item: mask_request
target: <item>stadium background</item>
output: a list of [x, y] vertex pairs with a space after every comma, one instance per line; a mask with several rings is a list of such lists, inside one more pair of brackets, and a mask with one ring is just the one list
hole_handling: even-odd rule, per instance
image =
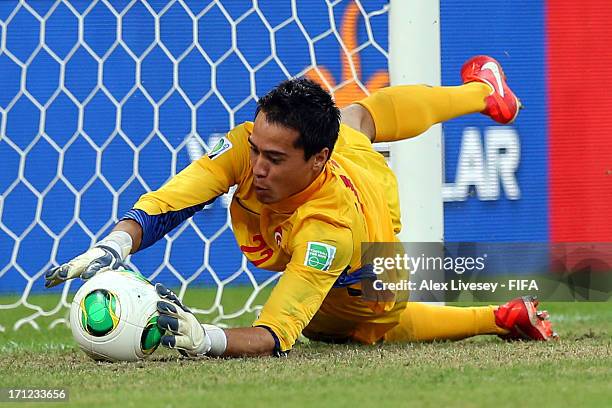
[[[194, 48], [178, 65], [178, 81], [172, 82], [173, 65], [168, 55], [179, 56], [192, 45], [192, 23], [187, 11], [198, 14], [208, 3], [192, 1], [176, 2], [160, 17], [160, 39], [156, 41], [152, 12], [159, 13], [169, 2], [151, 1], [146, 5], [126, 1], [90, 2], [29, 1], [26, 7], [9, 0], [0, 3], [0, 159], [0, 293], [42, 292], [42, 275], [52, 262], [63, 262], [84, 251], [118, 219], [144, 191], [159, 187], [171, 174], [187, 165], [200, 140], [208, 144], [235, 124], [252, 119], [255, 103], [253, 93], [260, 96], [286, 76], [304, 73], [336, 84], [347, 79], [347, 64], [335, 35], [327, 35], [314, 46], [319, 72], [307, 70], [312, 65], [308, 40], [331, 28], [325, 1], [296, 1], [299, 22], [291, 21], [275, 35], [278, 61], [272, 60], [255, 70], [246, 68], [256, 66], [272, 53], [268, 30], [258, 13], [239, 19], [253, 5], [246, 1], [223, 1], [223, 8], [214, 6], [199, 19], [199, 41], [205, 54]], [[486, 185], [468, 188], [469, 195], [445, 203], [445, 240], [450, 241], [581, 242], [612, 241], [611, 209], [606, 203], [612, 202], [612, 145], [609, 141], [611, 95], [606, 90], [612, 79], [612, 58], [607, 50], [612, 34], [606, 20], [612, 13], [612, 5], [604, 0], [576, 1], [463, 2], [459, 8], [454, 1], [441, 0], [442, 84], [459, 85], [459, 69], [464, 60], [474, 54], [488, 54], [499, 59], [526, 108], [509, 130], [518, 143], [495, 151], [499, 158], [519, 147], [520, 155], [514, 176], [519, 190], [509, 195], [504, 183], [497, 196], [481, 194], [499, 181], [500, 170], [483, 179]], [[193, 277], [195, 285], [214, 285], [213, 271], [220, 280], [235, 277], [233, 283], [249, 283], [248, 269], [257, 281], [264, 281], [273, 275], [244, 264], [227, 223], [226, 201], [220, 199], [190, 222], [131, 261], [146, 275], [173, 286]], [[381, 86], [386, 78], [387, 16], [382, 14], [370, 17], [371, 36], [360, 13], [347, 0], [333, 6], [334, 21], [345, 44], [371, 42], [358, 53], [360, 80], [371, 89]], [[496, 137], [496, 126], [486, 117], [473, 115], [444, 124], [446, 190], [454, 189], [463, 154], [481, 155], [483, 162], [465, 161], [467, 172], [487, 171], [487, 144]], [[290, 1], [258, 1], [260, 13], [272, 27], [291, 19]], [[355, 85], [348, 85], [336, 94], [341, 103], [361, 96]], [[362, 1], [365, 12], [382, 9], [384, 1]], [[79, 41], [77, 14], [88, 9], [82, 37]], [[122, 44], [118, 43], [115, 13], [122, 13]], [[230, 20], [236, 20], [236, 49], [232, 45]], [[134, 60], [143, 56], [139, 79]], [[477, 134], [480, 143], [469, 143], [467, 136]], [[220, 62], [214, 73], [206, 59]], [[46, 21], [43, 35], [39, 18], [36, 13]], [[250, 87], [250, 75], [256, 79], [255, 90]], [[47, 47], [39, 48], [42, 36]]]

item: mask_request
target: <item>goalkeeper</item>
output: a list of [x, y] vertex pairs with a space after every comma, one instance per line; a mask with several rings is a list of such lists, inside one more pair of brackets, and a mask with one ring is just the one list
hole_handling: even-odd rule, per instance
[[394, 300], [383, 296], [377, 302], [359, 295], [366, 287], [357, 278], [361, 272], [361, 242], [396, 242], [401, 227], [397, 180], [382, 156], [373, 149], [371, 142], [389, 142], [419, 135], [434, 124], [467, 114], [481, 112], [501, 123], [511, 123], [518, 113], [521, 104], [507, 85], [500, 64], [490, 57], [480, 56], [468, 60], [461, 70], [464, 85], [453, 87], [399, 86], [385, 88], [340, 111], [329, 94], [307, 79], [288, 79], [259, 100], [254, 120], [235, 127], [206, 155], [188, 166], [158, 190], [143, 195], [123, 217], [108, 236], [82, 255], [47, 272], [46, 286], [51, 287], [74, 277], [89, 278], [98, 272], [117, 267], [131, 253], [147, 248], [214, 199], [237, 185], [230, 208], [234, 235], [244, 255], [256, 266], [283, 273], [252, 327], [227, 329], [200, 323], [172, 292], [159, 283], [156, 288], [160, 296], [158, 325], [166, 331], [161, 344], [191, 356], [237, 356], [284, 355], [290, 350], [301, 333], [312, 339], [335, 342], [354, 341], [371, 344], [380, 341], [424, 341], [440, 339], [459, 339], [480, 334], [492, 334], [504, 337], [546, 340], [554, 337], [547, 314], [537, 310], [537, 301], [529, 298], [519, 298], [498, 307], [446, 307]]

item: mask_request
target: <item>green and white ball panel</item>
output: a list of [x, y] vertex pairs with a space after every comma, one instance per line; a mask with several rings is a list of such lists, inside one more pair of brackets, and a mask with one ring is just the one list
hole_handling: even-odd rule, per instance
[[149, 355], [153, 353], [157, 348], [161, 342], [161, 338], [163, 334], [157, 325], [157, 321], [159, 316], [156, 314], [150, 318], [147, 324], [142, 333], [140, 343], [141, 349], [145, 355]]
[[82, 300], [80, 305], [81, 311], [81, 323], [82, 329], [93, 336], [100, 337], [108, 334], [117, 328], [121, 315], [121, 309], [119, 300], [115, 294], [104, 289], [97, 289], [86, 295]]

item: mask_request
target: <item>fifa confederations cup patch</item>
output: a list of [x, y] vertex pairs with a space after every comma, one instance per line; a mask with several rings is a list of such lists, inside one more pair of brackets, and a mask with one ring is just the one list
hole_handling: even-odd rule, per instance
[[225, 152], [232, 148], [232, 143], [225, 137], [220, 138], [218, 141], [212, 149], [207, 155], [211, 160], [214, 159]]
[[308, 242], [305, 260], [304, 262], [306, 266], [311, 267], [318, 270], [325, 271], [329, 270], [335, 256], [336, 250], [334, 246], [318, 242]]

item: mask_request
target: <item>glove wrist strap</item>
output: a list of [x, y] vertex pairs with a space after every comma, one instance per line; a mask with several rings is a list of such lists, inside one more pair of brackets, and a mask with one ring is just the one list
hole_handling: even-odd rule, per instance
[[131, 251], [133, 242], [130, 234], [124, 231], [113, 231], [107, 236], [102, 240], [98, 242], [95, 246], [104, 246], [109, 247], [116, 251], [120, 255], [121, 261], [125, 260]]
[[227, 338], [225, 333], [223, 329], [214, 325], [208, 324], [201, 324], [206, 334], [209, 338], [211, 343], [210, 348], [205, 355], [218, 357], [223, 355], [226, 349], [227, 345]]

